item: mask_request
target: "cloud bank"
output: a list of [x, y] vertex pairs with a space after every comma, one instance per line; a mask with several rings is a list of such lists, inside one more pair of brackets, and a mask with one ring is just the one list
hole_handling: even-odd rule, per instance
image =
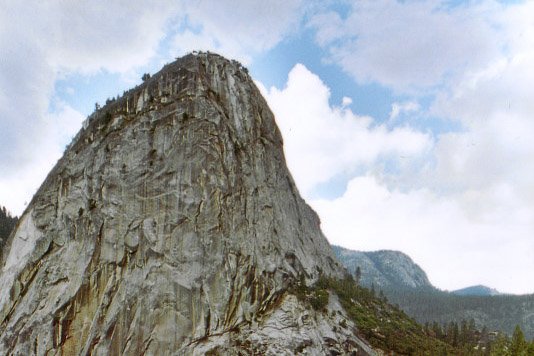
[[[518, 173], [517, 166], [520, 162], [528, 166], [529, 157], [517, 157], [504, 169], [491, 159], [486, 151], [480, 152], [470, 144], [475, 135], [485, 136], [496, 152], [504, 156], [510, 147], [495, 139], [505, 139], [509, 134], [498, 129], [488, 128], [490, 132], [474, 130], [448, 133], [434, 137], [407, 126], [389, 129], [384, 125], [376, 124], [372, 118], [358, 116], [347, 108], [332, 106], [329, 102], [329, 89], [319, 78], [299, 63], [291, 70], [285, 89], [261, 89], [275, 114], [284, 138], [287, 162], [300, 190], [320, 215], [324, 232], [332, 243], [359, 250], [396, 249], [409, 254], [429, 273], [432, 282], [443, 288], [455, 289], [474, 284], [486, 283], [508, 292], [529, 292], [534, 281], [530, 274], [518, 274], [512, 278], [509, 271], [531, 271], [534, 267], [534, 241], [530, 237], [534, 231], [534, 206], [520, 186], [511, 178]], [[348, 171], [351, 178], [348, 183], [346, 191], [337, 199], [321, 199], [313, 196], [314, 187]]]

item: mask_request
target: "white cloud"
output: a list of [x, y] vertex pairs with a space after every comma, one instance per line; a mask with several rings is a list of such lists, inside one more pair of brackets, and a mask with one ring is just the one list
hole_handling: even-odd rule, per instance
[[352, 10], [344, 20], [337, 13], [319, 14], [311, 20], [310, 25], [317, 29], [317, 42], [330, 50], [332, 60], [353, 76], [359, 82], [377, 82], [401, 92], [411, 92], [434, 87], [441, 84], [444, 80], [460, 72], [483, 65], [499, 51], [503, 42], [495, 28], [494, 16], [503, 9], [493, 1], [475, 2], [450, 8], [442, 1], [436, 0], [414, 1], [378, 0], [363, 0], [353, 2]]
[[[390, 130], [384, 125], [377, 125], [372, 118], [356, 115], [346, 107], [330, 107], [329, 102], [330, 93], [328, 87], [314, 74], [301, 64], [298, 64], [290, 71], [286, 87], [281, 90], [273, 87], [268, 91], [264, 89], [262, 91], [275, 115], [285, 141], [284, 146], [287, 162], [300, 190], [308, 195], [317, 184], [326, 182], [340, 174], [372, 169], [390, 157], [397, 159], [401, 155], [416, 157], [425, 155], [432, 145], [432, 139], [428, 135], [415, 131], [408, 127], [400, 127]], [[350, 101], [343, 99], [345, 105]]]
[[[354, 1], [351, 12], [343, 18], [335, 14], [319, 15], [312, 20], [318, 44], [330, 50], [331, 58], [359, 82], [376, 82], [408, 96], [408, 101], [391, 105], [390, 124], [396, 123], [395, 118], [404, 113], [408, 122], [417, 109], [423, 117], [457, 121], [461, 130], [439, 134], [430, 152], [412, 169], [403, 169], [393, 172], [367, 170], [366, 176], [353, 178], [343, 197], [333, 201], [316, 201], [312, 204], [319, 212], [327, 235], [334, 242], [358, 249], [395, 248], [408, 253], [429, 272], [431, 278], [439, 287], [454, 288], [483, 283], [511, 292], [532, 292], [533, 278], [529, 272], [533, 269], [534, 242], [531, 237], [534, 232], [534, 142], [530, 139], [534, 134], [534, 101], [530, 100], [534, 89], [534, 1], [506, 4], [489, 1], [470, 2], [452, 7], [441, 1], [426, 0], [422, 1]], [[432, 99], [429, 110], [410, 104], [422, 93]]]
[[517, 197], [511, 195], [510, 186], [505, 185], [493, 190], [474, 192], [475, 196], [485, 194], [484, 201], [493, 200], [494, 206], [476, 207], [477, 216], [468, 215], [471, 191], [456, 196], [442, 197], [426, 189], [417, 189], [407, 192], [388, 188], [372, 176], [356, 177], [349, 182], [348, 189], [342, 197], [332, 201], [318, 200], [309, 202], [321, 217], [323, 230], [332, 243], [359, 250], [396, 249], [407, 253], [427, 272], [432, 283], [440, 287], [451, 290], [483, 283], [507, 292], [522, 293], [531, 292], [534, 278], [530, 272], [534, 269], [534, 261], [531, 257], [534, 251], [534, 241], [530, 238], [534, 223], [532, 209], [521, 210]]
[[420, 105], [416, 102], [412, 101], [405, 101], [407, 102], [398, 103], [396, 102], [392, 104], [392, 108], [390, 114], [390, 122], [392, 122], [402, 113], [411, 113], [419, 110], [420, 109]]
[[352, 102], [353, 102], [351, 98], [347, 97], [343, 97], [342, 99], [342, 103], [341, 108], [343, 109], [352, 104]]
[[185, 30], [178, 33], [174, 40], [175, 47], [174, 54], [181, 54], [194, 49], [205, 50], [210, 49], [228, 57], [237, 59], [246, 64], [250, 63], [254, 54], [260, 53], [270, 49], [280, 42], [283, 38], [297, 29], [303, 15], [304, 4], [302, 0], [280, 0], [254, 1], [241, 0], [230, 2], [195, 2], [187, 6], [187, 17], [193, 27], [198, 27], [198, 31]]
[[[112, 72], [123, 72], [137, 66], [143, 65], [154, 53], [159, 42], [163, 37], [167, 19], [179, 9], [179, 2], [162, 1], [146, 6], [146, 2], [140, 1], [127, 2], [96, 0], [89, 3], [62, 1], [32, 1], [23, 3], [8, 0], [4, 3], [3, 20], [5, 48], [22, 44], [40, 50], [39, 59], [56, 70], [62, 69], [93, 72], [104, 68]], [[32, 55], [31, 51], [26, 55]]]
[[[462, 132], [443, 134], [436, 148], [436, 169], [430, 179], [435, 183], [452, 185], [466, 189], [483, 188], [504, 182], [513, 184], [513, 189], [523, 200], [527, 199], [534, 210], [534, 169], [531, 164], [534, 159], [534, 142], [530, 139], [534, 134], [534, 103], [530, 97], [534, 89], [534, 22], [525, 19], [525, 14], [534, 12], [534, 2], [529, 2], [509, 9], [503, 15], [503, 32], [508, 44], [506, 52], [484, 67], [467, 73], [459, 80], [459, 84], [439, 94], [431, 108], [432, 115], [458, 120], [464, 128]], [[519, 36], [524, 41], [516, 41]]]
[[[534, 63], [510, 61], [466, 74], [459, 82], [463, 84], [441, 95], [432, 108], [432, 114], [446, 118], [453, 117], [462, 122], [464, 129], [458, 132], [448, 132], [433, 138], [407, 126], [387, 130], [384, 125], [377, 125], [372, 118], [358, 116], [344, 106], [336, 107], [329, 104], [329, 90], [319, 78], [300, 64], [290, 72], [285, 89], [261, 89], [266, 97], [284, 136], [287, 162], [300, 190], [321, 216], [322, 227], [331, 242], [358, 250], [397, 249], [408, 253], [428, 272], [432, 281], [441, 288], [453, 289], [483, 283], [507, 292], [522, 293], [531, 292], [532, 276], [528, 273], [534, 266], [534, 242], [531, 238], [534, 228], [534, 171], [530, 163], [534, 160], [534, 143], [526, 138], [534, 135], [534, 121], [528, 113], [532, 104], [526, 100], [514, 105], [497, 98], [508, 93], [516, 100], [534, 90], [528, 67]], [[343, 196], [334, 200], [313, 200], [314, 186], [345, 173], [352, 177]], [[393, 105], [394, 117], [402, 112], [408, 117], [422, 108], [414, 101], [406, 101]], [[389, 165], [398, 169], [388, 169]]]
[[[38, 133], [31, 132], [25, 141], [29, 145], [34, 149], [28, 149], [28, 154], [31, 154], [31, 160], [26, 164], [19, 164], [17, 168], [11, 171], [6, 171], [0, 180], [0, 196], [2, 199], [1, 205], [5, 204], [4, 201], [9, 202], [8, 209], [18, 215], [25, 209], [25, 202], [28, 203], [55, 163], [61, 156], [66, 146], [71, 140], [81, 126], [84, 117], [79, 113], [63, 103], [56, 103], [58, 108], [56, 112], [44, 116], [40, 129]], [[7, 147], [10, 152], [14, 147]], [[22, 131], [20, 135], [25, 135]]]

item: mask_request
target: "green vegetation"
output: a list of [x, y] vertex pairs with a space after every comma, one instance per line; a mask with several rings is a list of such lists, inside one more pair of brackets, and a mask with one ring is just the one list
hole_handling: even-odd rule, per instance
[[102, 117], [100, 123], [101, 123], [100, 127], [100, 131], [103, 133], [106, 131], [113, 117], [112, 116], [107, 110]]
[[319, 281], [315, 286], [311, 287], [307, 287], [305, 281], [304, 277], [305, 276], [301, 275], [295, 289], [295, 293], [299, 300], [307, 302], [311, 305], [313, 309], [319, 311], [324, 309], [328, 303], [329, 299], [329, 294], [326, 287], [321, 284], [322, 280]]
[[106, 111], [103, 118], [103, 124], [106, 128], [107, 126], [110, 122], [112, 118], [112, 115], [108, 112]]
[[0, 253], [4, 243], [7, 238], [18, 221], [18, 217], [13, 217], [6, 209], [5, 207], [1, 207], [0, 210]]
[[473, 317], [479, 326], [485, 325], [491, 330], [501, 330], [511, 335], [516, 325], [520, 324], [521, 329], [526, 333], [528, 339], [534, 336], [534, 319], [525, 317], [534, 307], [534, 295], [523, 295], [519, 296], [511, 295], [485, 296], [462, 296], [436, 290], [399, 289], [385, 289], [384, 292], [392, 303], [399, 304], [404, 311], [421, 323], [431, 323], [436, 322], [442, 325], [447, 325], [451, 322], [459, 323], [469, 315], [468, 319]]
[[450, 355], [455, 354], [453, 348], [445, 343], [424, 333], [423, 328], [399, 309], [389, 304], [384, 300], [375, 297], [368, 289], [358, 286], [351, 276], [343, 280], [321, 277], [314, 286], [306, 287], [302, 277], [298, 282], [295, 291], [298, 298], [306, 301], [316, 310], [322, 310], [328, 304], [328, 294], [329, 290], [337, 295], [348, 315], [358, 328], [357, 333], [363, 337], [374, 347], [404, 355]]
[[[334, 251], [341, 262], [364, 287], [372, 288], [372, 283], [379, 281], [380, 285], [374, 284], [379, 294], [381, 289], [391, 304], [398, 304], [402, 310], [422, 324], [436, 322], [446, 330], [451, 323], [460, 324], [463, 319], [469, 319], [473, 318], [479, 327], [485, 325], [491, 330], [501, 330], [511, 336], [518, 323], [529, 341], [534, 334], [534, 318], [530, 317], [531, 312], [534, 308], [534, 295], [459, 295], [442, 291], [432, 286], [428, 280], [423, 270], [406, 256], [396, 251], [381, 251], [371, 252], [351, 251], [337, 246], [333, 246]], [[408, 280], [417, 281], [417, 287], [407, 283], [402, 275], [401, 270], [409, 271]]]
[[519, 325], [512, 338], [508, 338], [504, 333], [494, 332], [489, 332], [487, 328], [477, 329], [474, 321], [457, 323], [451, 322], [443, 328], [436, 322], [422, 326], [397, 307], [387, 303], [387, 298], [376, 298], [371, 291], [358, 285], [351, 276], [342, 280], [322, 277], [312, 286], [307, 286], [302, 275], [292, 292], [296, 294], [299, 300], [306, 302], [314, 309], [318, 311], [324, 310], [328, 302], [329, 291], [336, 294], [346, 312], [357, 328], [356, 333], [365, 339], [374, 347], [390, 352], [396, 355], [447, 355], [478, 356], [487, 355], [534, 356], [534, 344], [526, 341]]
[[515, 330], [511, 339], [503, 335], [500, 335], [499, 338], [489, 345], [486, 355], [495, 356], [534, 356], [534, 340], [531, 342], [527, 342], [521, 329], [518, 324], [515, 329]]

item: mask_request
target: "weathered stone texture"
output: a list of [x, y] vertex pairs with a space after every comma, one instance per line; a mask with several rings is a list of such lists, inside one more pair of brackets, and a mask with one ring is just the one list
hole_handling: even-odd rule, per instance
[[[271, 112], [244, 68], [217, 55], [201, 53], [187, 56], [163, 68], [159, 73], [92, 115], [47, 178], [26, 211], [18, 228], [7, 243], [0, 270], [0, 354], [27, 355], [162, 355], [194, 353], [205, 341], [222, 337], [238, 327], [249, 328], [288, 298], [284, 292], [297, 275], [303, 273], [312, 280], [323, 274], [341, 277], [344, 272], [319, 228], [319, 219], [301, 198], [286, 167], [282, 147], [282, 139]], [[313, 341], [317, 351], [324, 347], [325, 341]]]

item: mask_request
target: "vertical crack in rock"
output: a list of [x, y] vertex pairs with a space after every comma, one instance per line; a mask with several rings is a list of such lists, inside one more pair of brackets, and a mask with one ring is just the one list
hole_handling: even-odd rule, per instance
[[[105, 354], [148, 355], [203, 354], [208, 341], [219, 339], [243, 326], [257, 323], [285, 300], [284, 293], [300, 273], [314, 280], [321, 274], [340, 277], [344, 272], [319, 228], [319, 219], [300, 197], [285, 164], [281, 136], [270, 110], [245, 69], [238, 63], [213, 54], [188, 55], [165, 67], [151, 78], [91, 115], [36, 194], [7, 243], [0, 267], [0, 354], [29, 355], [101, 355]], [[321, 347], [310, 341], [303, 341], [306, 347]]]

